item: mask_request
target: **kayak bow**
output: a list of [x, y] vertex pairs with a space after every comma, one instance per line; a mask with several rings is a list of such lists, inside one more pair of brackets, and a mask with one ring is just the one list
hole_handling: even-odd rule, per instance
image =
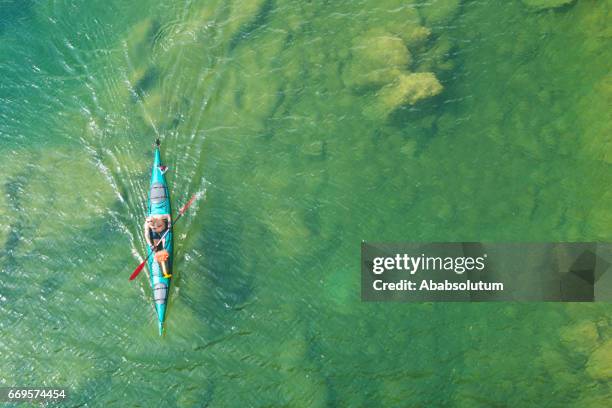
[[[159, 141], [155, 145], [154, 160], [150, 182], [150, 188], [148, 200], [148, 216], [155, 215], [171, 214], [171, 208], [169, 191], [164, 174], [166, 169], [162, 164], [159, 146]], [[150, 277], [150, 283], [152, 288], [155, 307], [158, 319], [159, 334], [163, 335], [163, 326], [165, 318], [169, 290], [171, 278], [165, 278], [158, 262], [154, 259], [151, 248], [147, 248], [148, 262]], [[171, 228], [163, 240], [163, 248], [168, 252], [169, 256], [167, 263], [169, 274], [172, 270], [173, 250], [173, 236]]]

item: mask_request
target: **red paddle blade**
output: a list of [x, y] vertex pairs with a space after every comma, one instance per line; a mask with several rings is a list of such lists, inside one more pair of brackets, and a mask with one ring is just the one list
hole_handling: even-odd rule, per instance
[[179, 214], [181, 215], [185, 213], [185, 212], [194, 201], [196, 200], [197, 196], [195, 193], [188, 202], [179, 210]]
[[129, 278], [130, 281], [135, 279], [144, 267], [146, 263], [146, 258], [134, 271]]

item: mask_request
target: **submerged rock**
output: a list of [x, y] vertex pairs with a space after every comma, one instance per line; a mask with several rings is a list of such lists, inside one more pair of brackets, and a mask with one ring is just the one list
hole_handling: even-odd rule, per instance
[[355, 88], [382, 86], [396, 80], [403, 70], [407, 69], [412, 60], [412, 56], [401, 38], [383, 30], [372, 29], [363, 36], [357, 38], [353, 41], [352, 56], [343, 78], [345, 85]]
[[423, 26], [415, 26], [403, 32], [401, 36], [409, 47], [417, 48], [423, 46], [428, 39], [432, 31], [428, 28]]
[[377, 92], [376, 99], [373, 104], [365, 108], [363, 112], [368, 117], [372, 119], [383, 119], [397, 109], [405, 105], [413, 105], [423, 99], [437, 95], [443, 90], [443, 87], [433, 73], [429, 72], [423, 73], [404, 73], [399, 75], [397, 80], [381, 89]]
[[592, 353], [588, 361], [586, 368], [587, 373], [593, 378], [599, 380], [612, 380], [612, 339], [610, 339]]
[[387, 114], [399, 107], [406, 104], [413, 105], [422, 99], [437, 95], [442, 91], [443, 87], [433, 73], [429, 72], [423, 73], [401, 74], [396, 82], [383, 88], [379, 94], [379, 100], [383, 113]]
[[575, 1], [573, 0], [521, 0], [524, 4], [532, 8], [539, 9], [544, 9], [555, 8], [567, 5]]
[[586, 321], [578, 324], [565, 327], [561, 329], [560, 336], [562, 343], [567, 346], [570, 350], [582, 353], [590, 352], [592, 350], [598, 345], [599, 336], [597, 326], [593, 321]]
[[422, 19], [417, 8], [415, 7], [405, 7], [397, 14], [393, 13], [392, 17], [388, 15], [389, 19], [385, 24], [383, 28], [392, 34], [400, 37], [411, 51], [416, 47], [420, 47], [430, 35], [430, 29], [421, 25]]

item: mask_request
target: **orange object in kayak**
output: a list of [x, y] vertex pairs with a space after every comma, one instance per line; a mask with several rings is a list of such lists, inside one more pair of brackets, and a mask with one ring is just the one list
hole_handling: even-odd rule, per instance
[[165, 250], [161, 250], [161, 251], [156, 252], [154, 257], [157, 262], [163, 262], [167, 261], [169, 257], [169, 253]]

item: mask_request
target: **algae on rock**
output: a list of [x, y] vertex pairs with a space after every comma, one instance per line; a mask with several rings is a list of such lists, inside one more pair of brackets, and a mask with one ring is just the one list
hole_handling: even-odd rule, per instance
[[588, 361], [586, 368], [587, 373], [593, 378], [599, 380], [612, 380], [612, 339], [610, 339], [592, 353]]
[[[422, 99], [439, 94], [443, 87], [432, 72], [423, 72], [415, 73], [411, 72], [412, 55], [406, 46], [403, 39], [388, 32], [377, 29], [372, 29], [363, 36], [356, 38], [353, 42], [352, 57], [344, 71], [343, 81], [345, 85], [357, 91], [369, 90], [376, 90], [376, 100], [373, 105], [365, 109], [366, 116], [385, 118], [394, 110], [405, 104], [412, 105]], [[429, 30], [423, 27], [416, 26], [412, 39], [414, 44], [424, 41], [429, 35]]]
[[395, 82], [384, 87], [378, 92], [378, 97], [376, 103], [366, 113], [378, 116], [386, 116], [403, 105], [413, 105], [423, 99], [437, 95], [442, 91], [443, 87], [434, 74], [430, 72], [418, 73], [401, 74]]
[[570, 350], [582, 353], [588, 352], [594, 349], [598, 345], [599, 337], [597, 326], [593, 321], [585, 321], [580, 323], [562, 328], [560, 334], [560, 339]]
[[385, 87], [379, 95], [386, 106], [395, 107], [401, 104], [407, 103], [412, 105], [422, 99], [439, 94], [444, 89], [433, 73], [429, 72], [425, 73], [418, 73], [404, 74], [400, 76], [398, 82], [392, 86]]
[[353, 41], [352, 56], [343, 78], [346, 85], [353, 88], [358, 88], [382, 86], [395, 80], [401, 72], [407, 69], [412, 60], [412, 56], [401, 38], [382, 30], [374, 29], [369, 31], [363, 36], [357, 38]]

